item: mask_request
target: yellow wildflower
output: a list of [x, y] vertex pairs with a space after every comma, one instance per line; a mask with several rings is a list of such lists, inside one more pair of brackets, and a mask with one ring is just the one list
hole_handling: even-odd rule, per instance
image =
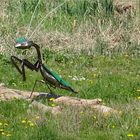
[[49, 105], [53, 107], [57, 105], [54, 104]]
[[33, 123], [28, 124], [32, 127], [36, 125]]
[[28, 123], [32, 123], [32, 121], [28, 120]]
[[5, 129], [0, 129], [0, 132], [3, 132], [4, 130]]
[[134, 134], [130, 133], [126, 135], [129, 137], [134, 137]]
[[4, 126], [8, 126], [8, 124], [6, 123], [4, 123]]
[[95, 119], [98, 117], [94, 116], [92, 117]]
[[55, 98], [51, 98], [48, 100], [53, 101], [55, 100]]
[[22, 123], [26, 123], [26, 120], [22, 120]]
[[5, 135], [8, 137], [9, 137], [13, 136], [10, 134]]
[[140, 100], [140, 96], [138, 96], [137, 99]]
[[115, 125], [112, 125], [112, 128], [115, 128]]
[[3, 135], [5, 135], [5, 132], [0, 133]]
[[33, 127], [35, 125], [32, 121], [28, 120], [27, 122], [29, 126]]

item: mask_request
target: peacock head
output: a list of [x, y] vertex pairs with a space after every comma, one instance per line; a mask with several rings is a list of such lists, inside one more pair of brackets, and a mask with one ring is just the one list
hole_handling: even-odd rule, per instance
[[31, 48], [32, 45], [33, 47], [33, 41], [30, 41], [24, 38], [25, 37], [21, 37], [16, 40], [16, 44], [15, 47], [21, 49], [27, 49]]

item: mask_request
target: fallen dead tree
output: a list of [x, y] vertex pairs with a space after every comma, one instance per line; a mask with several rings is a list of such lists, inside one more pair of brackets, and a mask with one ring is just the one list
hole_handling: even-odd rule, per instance
[[[30, 95], [31, 92], [16, 90], [17, 89], [12, 89], [5, 87], [5, 86], [2, 82], [0, 85], [0, 99], [1, 101], [5, 101], [15, 99], [28, 99]], [[34, 92], [34, 96], [36, 96], [40, 94], [38, 92]]]
[[[39, 102], [35, 101], [34, 100], [31, 104], [31, 106], [36, 108], [44, 113], [49, 112], [54, 115], [61, 113], [64, 107], [65, 106], [69, 106], [78, 108], [83, 109], [90, 108], [90, 110], [105, 114], [106, 115], [110, 114], [117, 113], [117, 111], [109, 107], [102, 105], [102, 100], [100, 99], [84, 99], [73, 97], [62, 96], [58, 98], [53, 100], [53, 104], [54, 103], [57, 105], [55, 106], [51, 106], [45, 105]], [[30, 92], [26, 91], [22, 91], [13, 89], [10, 89], [6, 87], [2, 84], [0, 84], [0, 100], [2, 101], [6, 101], [14, 99], [23, 99], [27, 100], [31, 102], [31, 100], [29, 100]], [[34, 97], [39, 95], [39, 93], [38, 92], [34, 92]]]

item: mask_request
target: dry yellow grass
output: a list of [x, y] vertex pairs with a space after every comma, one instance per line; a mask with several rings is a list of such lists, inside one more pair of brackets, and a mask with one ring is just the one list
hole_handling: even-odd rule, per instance
[[[105, 49], [113, 51], [120, 46], [123, 46], [123, 48], [128, 48], [132, 43], [140, 45], [139, 19], [139, 15], [138, 17], [139, 12], [135, 15], [135, 11], [140, 11], [137, 7], [139, 4], [139, 0], [114, 0], [114, 5], [119, 8], [117, 9], [123, 10], [124, 7], [131, 6], [135, 8], [128, 8], [128, 11], [123, 13], [117, 13], [114, 17], [116, 21], [120, 22], [120, 24], [116, 25], [118, 26], [114, 25], [114, 21], [110, 18], [108, 22], [104, 19], [100, 18], [96, 19], [96, 23], [92, 23], [92, 21], [86, 21], [82, 23], [78, 24], [78, 21], [74, 20], [72, 21], [71, 26], [73, 29], [72, 33], [63, 32], [57, 31], [56, 30], [47, 32], [42, 30], [39, 30], [32, 38], [32, 40], [36, 40], [37, 43], [42, 45], [44, 50], [46, 47], [56, 51], [63, 51], [68, 50], [79, 53], [84, 50], [85, 51], [89, 54], [90, 54], [95, 51], [95, 49], [99, 42], [103, 42], [109, 46]], [[10, 48], [14, 48], [15, 39], [20, 36], [25, 36], [28, 26], [29, 25], [20, 25], [22, 26], [17, 25], [17, 21], [14, 19], [15, 17], [12, 18], [12, 22], [9, 17], [12, 15], [8, 14], [7, 13], [8, 0], [2, 0], [0, 8], [0, 14], [1, 26], [1, 30], [3, 33], [0, 37], [0, 53], [5, 54], [15, 54], [15, 50]], [[126, 30], [126, 27], [123, 27], [125, 23], [129, 24], [124, 26], [131, 26], [133, 27]], [[29, 30], [29, 34], [30, 34], [35, 30], [32, 26]], [[131, 19], [129, 21], [127, 18], [129, 13], [131, 15]], [[15, 30], [14, 35], [12, 29], [14, 25]], [[125, 39], [125, 38], [129, 38], [130, 39]], [[131, 21], [131, 25], [130, 24]]]

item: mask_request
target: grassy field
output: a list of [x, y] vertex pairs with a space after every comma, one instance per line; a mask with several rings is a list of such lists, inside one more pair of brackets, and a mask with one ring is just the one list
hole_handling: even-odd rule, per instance
[[[36, 53], [32, 50], [22, 51], [14, 49], [15, 39], [18, 37], [27, 35], [28, 39], [31, 35], [31, 39], [41, 46], [42, 53], [44, 62], [71, 84], [73, 88], [79, 92], [79, 94], [74, 96], [87, 99], [99, 98], [103, 99], [105, 105], [109, 106], [121, 112], [121, 115], [111, 116], [104, 116], [91, 112], [87, 108], [83, 111], [78, 111], [74, 108], [66, 108], [62, 115], [55, 117], [49, 114], [43, 115], [37, 110], [29, 110], [30, 105], [27, 101], [21, 100], [16, 100], [5, 102], [0, 102], [0, 140], [33, 140], [127, 140], [131, 139], [135, 140], [139, 140], [140, 136], [139, 132], [140, 126], [140, 63], [139, 59], [140, 47], [139, 37], [140, 39], [139, 12], [138, 3], [134, 4], [134, 8], [129, 11], [121, 13], [116, 12], [116, 5], [110, 0], [68, 0], [70, 1], [58, 0], [45, 1], [29, 0], [20, 1], [12, 0], [2, 0], [0, 8], [0, 79], [0, 83], [4, 83], [8, 87], [23, 90], [31, 90], [36, 79], [41, 79], [41, 74], [27, 70], [26, 71], [27, 81], [23, 82], [21, 76], [11, 64], [10, 59], [11, 54], [23, 58], [27, 58], [34, 62], [36, 58]], [[47, 86], [42, 85], [38, 85], [35, 91], [44, 92], [48, 92]], [[69, 92], [58, 89], [54, 89], [55, 92], [62, 95], [69, 95]], [[48, 13], [58, 6], [56, 10], [49, 14]], [[35, 15], [32, 19], [32, 15]]]

